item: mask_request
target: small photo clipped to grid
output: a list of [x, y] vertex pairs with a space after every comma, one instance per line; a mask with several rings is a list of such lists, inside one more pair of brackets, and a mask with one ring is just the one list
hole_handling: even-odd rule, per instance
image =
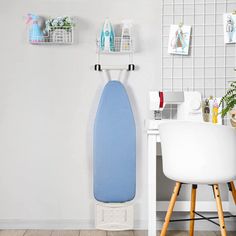
[[190, 40], [191, 30], [191, 26], [185, 25], [171, 25], [170, 28], [169, 36], [168, 51], [169, 54], [186, 55], [190, 54], [189, 53]]

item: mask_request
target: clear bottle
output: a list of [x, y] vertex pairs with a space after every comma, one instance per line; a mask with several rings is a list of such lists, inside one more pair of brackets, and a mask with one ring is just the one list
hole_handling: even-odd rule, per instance
[[126, 52], [131, 50], [131, 31], [132, 25], [130, 20], [124, 20], [123, 23], [122, 29], [121, 42], [120, 51], [122, 52]]

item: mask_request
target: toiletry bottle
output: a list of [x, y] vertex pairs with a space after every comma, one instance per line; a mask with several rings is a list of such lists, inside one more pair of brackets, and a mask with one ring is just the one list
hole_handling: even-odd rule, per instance
[[214, 100], [213, 96], [209, 96], [209, 100], [208, 98], [209, 102], [209, 107], [210, 111], [209, 120], [212, 121], [213, 115], [213, 108]]
[[115, 45], [114, 41], [115, 41], [114, 37], [114, 33], [112, 25], [108, 18], [106, 19], [103, 26], [101, 33], [100, 40], [100, 47], [102, 51], [108, 52], [115, 51]]
[[31, 23], [31, 27], [29, 33], [29, 37], [30, 43], [35, 44], [41, 42], [45, 41], [44, 40], [44, 38], [42, 30], [40, 28], [39, 23], [38, 25], [39, 16], [32, 14], [28, 14], [27, 21], [26, 23], [28, 24]]
[[212, 123], [216, 124], [217, 122], [218, 124], [218, 114], [219, 106], [216, 99], [215, 99], [213, 104], [212, 113]]
[[203, 118], [204, 122], [209, 122], [210, 120], [210, 112], [209, 101], [207, 98], [204, 102], [203, 107]]
[[122, 29], [121, 42], [120, 51], [122, 52], [129, 51], [131, 48], [131, 30], [132, 26], [131, 21], [127, 20], [124, 20], [123, 23]]

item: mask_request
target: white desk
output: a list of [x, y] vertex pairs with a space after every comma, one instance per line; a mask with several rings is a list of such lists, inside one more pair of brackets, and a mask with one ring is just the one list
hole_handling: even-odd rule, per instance
[[[160, 141], [160, 137], [158, 127], [159, 123], [164, 121], [152, 121], [147, 131], [148, 153], [148, 236], [156, 236], [156, 211], [166, 211], [168, 206], [169, 200], [162, 202], [156, 202], [156, 158], [157, 156], [156, 143]], [[199, 201], [196, 207], [196, 211], [207, 212], [217, 212], [215, 201]], [[188, 212], [190, 208], [190, 201], [177, 201], [175, 207], [175, 211], [184, 212]], [[235, 213], [235, 207], [232, 200], [231, 194], [229, 194], [229, 201], [222, 201], [224, 211]]]

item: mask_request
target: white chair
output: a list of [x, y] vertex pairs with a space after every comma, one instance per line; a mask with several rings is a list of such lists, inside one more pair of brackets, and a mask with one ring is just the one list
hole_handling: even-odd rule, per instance
[[222, 236], [226, 236], [226, 229], [223, 212], [221, 199], [218, 184], [223, 183], [228, 183], [230, 191], [232, 192], [235, 204], [236, 204], [236, 192], [233, 180], [236, 180], [236, 130], [230, 127], [205, 123], [201, 123], [180, 121], [175, 121], [171, 122], [160, 124], [160, 133], [162, 149], [163, 163], [163, 170], [165, 175], [176, 182], [176, 184], [171, 199], [161, 234], [161, 236], [165, 236], [179, 191], [182, 183], [192, 184], [191, 204], [190, 215], [190, 236], [194, 236], [194, 224], [197, 184], [203, 184], [212, 185], [216, 201]]

